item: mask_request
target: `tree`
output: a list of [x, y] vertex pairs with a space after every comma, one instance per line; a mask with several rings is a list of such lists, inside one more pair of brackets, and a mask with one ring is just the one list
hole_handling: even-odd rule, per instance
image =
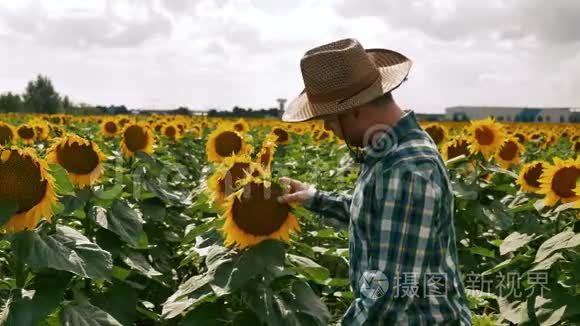
[[23, 108], [23, 105], [21, 97], [17, 94], [13, 94], [9, 92], [0, 95], [0, 112], [21, 112]]
[[68, 109], [72, 107], [73, 105], [68, 96], [65, 96], [62, 101], [62, 105], [63, 109], [67, 110]]
[[36, 80], [29, 82], [23, 95], [24, 103], [27, 109], [33, 112], [40, 113], [50, 113], [48, 114], [58, 113], [60, 109], [60, 96], [55, 90], [49, 78], [41, 75], [38, 75]]
[[190, 112], [188, 108], [183, 106], [181, 106], [174, 110], [173, 113], [179, 115], [190, 115]]

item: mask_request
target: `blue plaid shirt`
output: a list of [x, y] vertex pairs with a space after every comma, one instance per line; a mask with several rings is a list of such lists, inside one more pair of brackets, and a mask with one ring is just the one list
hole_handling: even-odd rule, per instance
[[453, 220], [453, 195], [446, 168], [433, 141], [418, 123], [413, 112], [409, 110], [395, 126], [383, 129], [373, 147], [366, 147], [361, 164], [361, 171], [352, 196], [333, 192], [317, 191], [314, 198], [304, 203], [305, 207], [316, 213], [349, 223], [349, 244], [350, 280], [355, 299], [343, 317], [342, 325], [472, 325], [459, 269]]

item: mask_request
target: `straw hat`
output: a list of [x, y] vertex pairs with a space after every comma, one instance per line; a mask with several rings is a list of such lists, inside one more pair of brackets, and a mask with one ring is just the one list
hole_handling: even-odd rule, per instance
[[291, 102], [282, 117], [283, 121], [295, 122], [308, 120], [324, 115], [335, 114], [367, 103], [398, 87], [406, 78], [409, 73], [412, 63], [410, 59], [395, 51], [384, 49], [364, 49], [356, 39], [344, 39], [314, 48], [308, 51], [301, 60], [301, 67], [305, 88], [301, 94]]

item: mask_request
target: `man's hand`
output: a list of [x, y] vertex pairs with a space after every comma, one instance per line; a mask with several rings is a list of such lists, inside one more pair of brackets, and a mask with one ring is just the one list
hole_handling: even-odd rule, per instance
[[316, 194], [316, 189], [314, 185], [304, 183], [294, 179], [284, 177], [280, 179], [280, 182], [283, 186], [285, 190], [285, 194], [277, 198], [280, 203], [287, 203], [285, 204], [296, 203], [301, 204], [305, 201], [314, 198], [315, 192]]

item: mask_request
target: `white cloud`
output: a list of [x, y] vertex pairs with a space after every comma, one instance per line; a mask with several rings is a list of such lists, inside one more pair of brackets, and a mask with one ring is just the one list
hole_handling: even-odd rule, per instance
[[100, 104], [125, 104], [131, 107], [171, 108], [181, 105], [197, 108], [230, 108], [236, 105], [254, 108], [276, 106], [275, 98], [295, 96], [302, 88], [299, 63], [301, 55], [312, 47], [344, 37], [356, 37], [367, 47], [387, 47], [401, 52], [413, 59], [414, 65], [409, 81], [396, 92], [399, 103], [422, 112], [440, 112], [447, 106], [460, 104], [577, 106], [580, 99], [576, 88], [580, 80], [580, 38], [571, 24], [580, 12], [580, 4], [567, 0], [546, 3], [534, 0], [472, 2], [455, 0], [395, 2], [388, 1], [324, 0], [277, 1], [261, 0], [97, 0], [73, 1], [32, 0], [26, 1], [5, 1], [0, 4], [0, 91], [22, 91], [27, 81], [39, 73], [49, 75], [59, 91], [78, 101]]

